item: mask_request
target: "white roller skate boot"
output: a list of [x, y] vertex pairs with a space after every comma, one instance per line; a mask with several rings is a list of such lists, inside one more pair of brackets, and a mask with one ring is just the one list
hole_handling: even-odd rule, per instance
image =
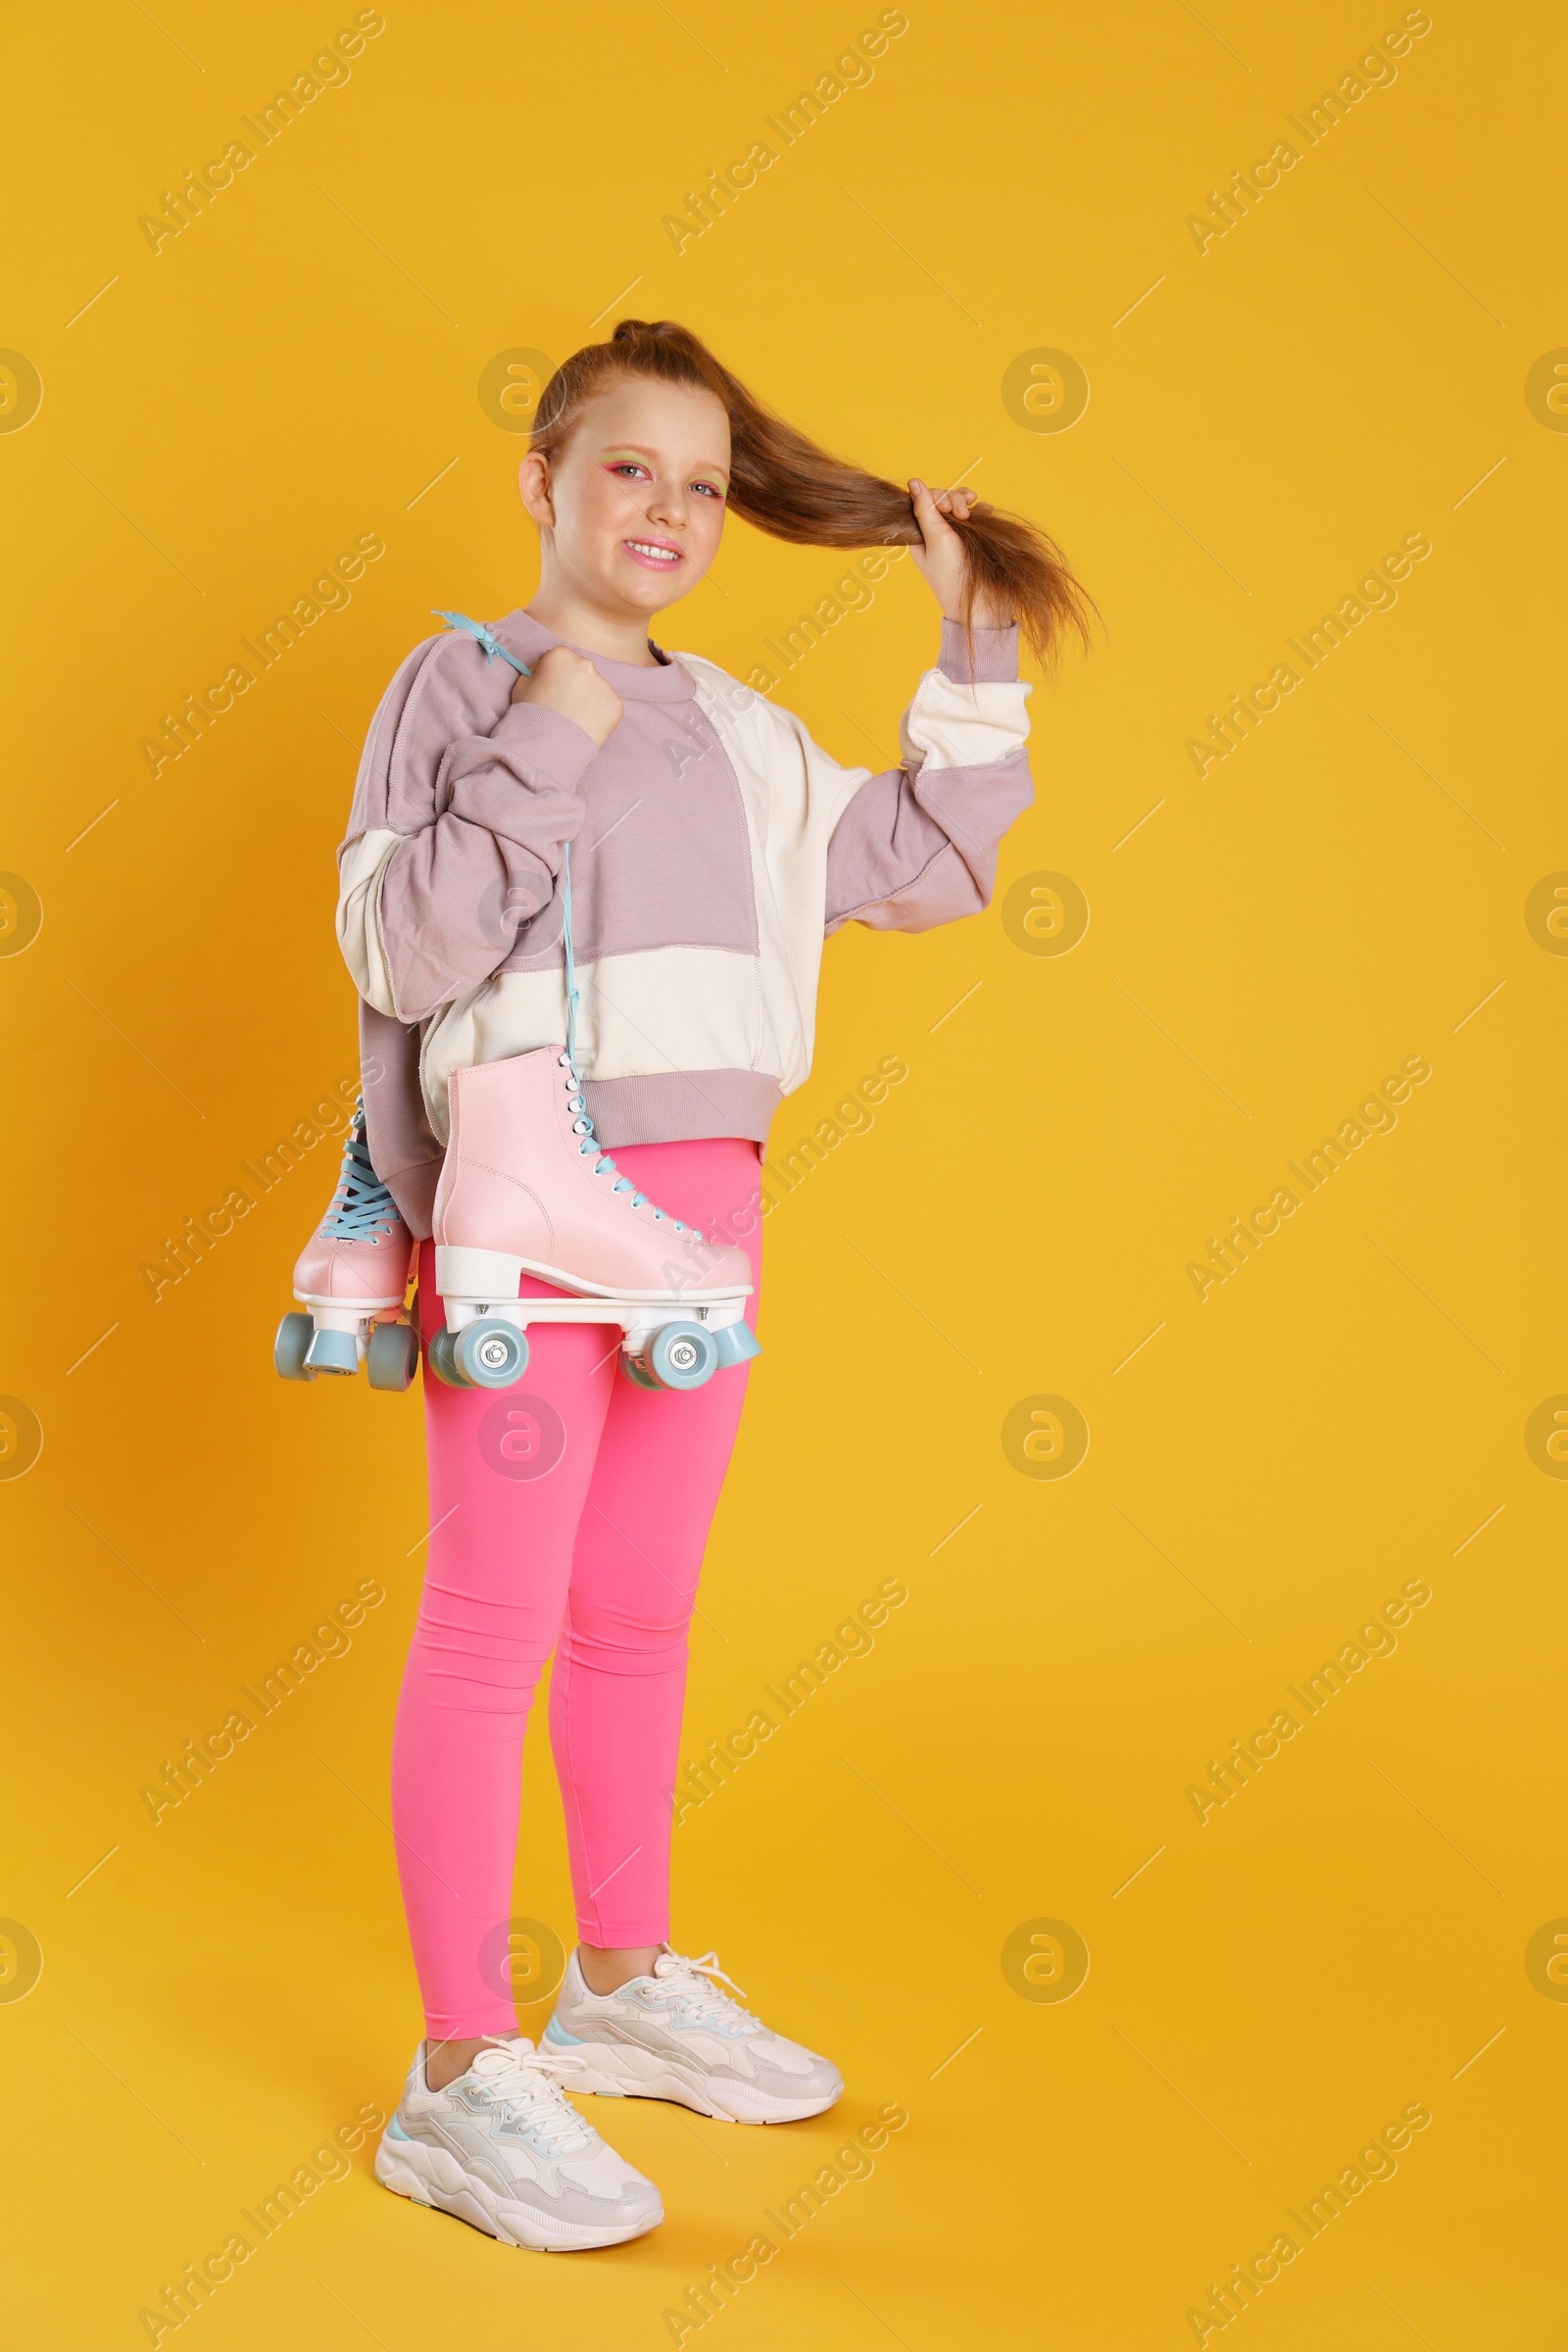
[[308, 1312], [285, 1314], [276, 1336], [273, 1360], [280, 1376], [306, 1382], [322, 1373], [352, 1376], [365, 1359], [371, 1388], [402, 1391], [409, 1387], [418, 1355], [417, 1338], [402, 1315], [415, 1243], [390, 1195], [375, 1174], [367, 1145], [362, 1102], [348, 1130], [338, 1183], [325, 1218], [294, 1267], [294, 1297]]

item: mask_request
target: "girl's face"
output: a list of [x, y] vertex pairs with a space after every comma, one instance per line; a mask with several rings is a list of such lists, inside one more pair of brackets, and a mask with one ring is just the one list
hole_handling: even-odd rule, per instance
[[568, 437], [550, 460], [531, 452], [520, 468], [523, 503], [542, 532], [544, 589], [569, 591], [616, 619], [654, 613], [688, 593], [712, 564], [722, 535], [730, 455], [729, 422], [722, 402], [710, 392], [642, 377], [616, 377], [587, 402]]

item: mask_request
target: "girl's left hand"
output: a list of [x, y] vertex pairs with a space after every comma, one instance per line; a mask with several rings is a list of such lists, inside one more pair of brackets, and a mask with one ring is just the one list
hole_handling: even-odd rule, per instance
[[[967, 561], [960, 532], [946, 518], [951, 515], [961, 525], [971, 514], [988, 512], [987, 502], [978, 502], [967, 487], [935, 492], [916, 476], [908, 484], [923, 545], [910, 547], [911, 558], [936, 596], [945, 618], [961, 620], [961, 603]], [[975, 627], [1010, 626], [1015, 616], [977, 593], [970, 618]]]

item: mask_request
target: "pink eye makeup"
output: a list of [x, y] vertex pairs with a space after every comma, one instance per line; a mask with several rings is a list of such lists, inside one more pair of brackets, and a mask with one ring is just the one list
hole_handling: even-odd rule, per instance
[[[604, 469], [611, 474], [622, 477], [649, 480], [653, 478], [651, 469], [642, 459], [629, 457], [604, 462]], [[725, 485], [710, 481], [703, 477], [694, 477], [686, 486], [693, 491], [700, 491], [707, 497], [724, 503], [728, 494]]]

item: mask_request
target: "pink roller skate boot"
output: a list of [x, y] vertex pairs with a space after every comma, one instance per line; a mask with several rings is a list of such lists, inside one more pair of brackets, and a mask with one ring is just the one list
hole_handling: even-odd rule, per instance
[[418, 1355], [416, 1337], [402, 1315], [415, 1242], [386, 1188], [377, 1177], [369, 1157], [361, 1102], [347, 1134], [338, 1184], [324, 1220], [294, 1266], [294, 1296], [309, 1312], [284, 1315], [273, 1349], [276, 1368], [284, 1378], [308, 1381], [321, 1372], [352, 1376], [366, 1358], [371, 1388], [407, 1390]]
[[[533, 1321], [620, 1322], [627, 1374], [642, 1386], [688, 1389], [760, 1351], [743, 1317], [752, 1291], [750, 1262], [742, 1249], [713, 1242], [649, 1201], [604, 1152], [592, 1131], [570, 1053], [552, 1047], [453, 1072], [450, 1084], [450, 1137], [433, 1213], [437, 1286], [445, 1305], [447, 1330], [432, 1344], [432, 1366], [451, 1385], [511, 1387], [527, 1365], [526, 1326]], [[528, 1272], [571, 1295], [562, 1299], [518, 1298], [519, 1278]]]

